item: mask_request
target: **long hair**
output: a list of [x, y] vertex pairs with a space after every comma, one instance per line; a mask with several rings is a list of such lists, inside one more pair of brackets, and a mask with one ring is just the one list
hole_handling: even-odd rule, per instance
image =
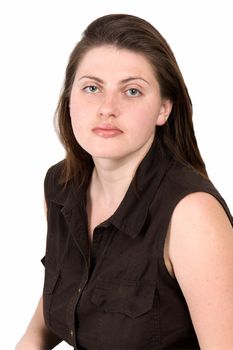
[[168, 44], [161, 34], [149, 23], [143, 19], [135, 16], [123, 14], [110, 14], [98, 18], [88, 25], [82, 36], [81, 40], [77, 43], [70, 56], [66, 71], [64, 83], [56, 111], [55, 115], [56, 119], [59, 137], [66, 151], [66, 158], [64, 164], [62, 178], [62, 182], [66, 183], [75, 176], [79, 179], [79, 183], [86, 183], [93, 167], [93, 162], [92, 158], [78, 143], [75, 137], [72, 129], [69, 108], [69, 104], [71, 91], [77, 69], [80, 62], [86, 53], [93, 48], [104, 45], [109, 45], [117, 47], [119, 49], [127, 49], [137, 53], [143, 54], [153, 68], [155, 76], [159, 84], [162, 98], [169, 98], [173, 103], [173, 107], [167, 122], [162, 126], [157, 126], [156, 131], [156, 136], [168, 153], [184, 164], [196, 170], [204, 177], [208, 177], [206, 172], [205, 165], [200, 154], [194, 132], [192, 118], [192, 103], [182, 75], [172, 51]]

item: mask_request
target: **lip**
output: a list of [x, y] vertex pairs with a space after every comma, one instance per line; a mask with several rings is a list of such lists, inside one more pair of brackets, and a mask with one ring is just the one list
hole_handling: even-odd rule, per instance
[[91, 130], [97, 135], [104, 138], [110, 138], [115, 137], [123, 133], [123, 131], [116, 127], [110, 124], [101, 124], [103, 125], [99, 125]]

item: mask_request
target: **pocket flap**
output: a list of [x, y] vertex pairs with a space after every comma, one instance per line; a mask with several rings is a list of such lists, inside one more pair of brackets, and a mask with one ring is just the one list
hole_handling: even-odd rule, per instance
[[47, 294], [52, 294], [54, 291], [58, 281], [60, 274], [60, 272], [59, 271], [55, 271], [48, 268], [45, 271], [44, 289], [44, 293]]
[[156, 287], [155, 283], [152, 281], [123, 281], [119, 282], [105, 281], [98, 281], [91, 300], [94, 304], [99, 306], [107, 312], [111, 312], [122, 313], [127, 315], [132, 318], [135, 318], [147, 312], [152, 308], [153, 304]]

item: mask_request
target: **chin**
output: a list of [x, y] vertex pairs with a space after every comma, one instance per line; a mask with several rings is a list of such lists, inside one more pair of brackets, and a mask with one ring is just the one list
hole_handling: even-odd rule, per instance
[[118, 153], [108, 152], [110, 151], [107, 151], [103, 152], [94, 152], [90, 153], [89, 151], [89, 153], [92, 157], [92, 158], [109, 159], [115, 160], [124, 157], [124, 155]]
[[122, 150], [121, 147], [117, 146], [109, 145], [103, 145], [99, 146], [95, 145], [91, 146], [90, 145], [87, 147], [82, 147], [94, 158], [115, 159], [118, 159], [124, 157], [125, 153], [125, 150]]

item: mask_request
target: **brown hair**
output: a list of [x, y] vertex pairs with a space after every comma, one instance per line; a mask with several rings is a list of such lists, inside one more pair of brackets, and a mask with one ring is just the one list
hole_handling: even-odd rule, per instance
[[66, 158], [64, 164], [62, 179], [63, 183], [67, 183], [72, 177], [77, 176], [80, 183], [84, 183], [88, 180], [93, 164], [92, 157], [80, 146], [76, 140], [72, 129], [69, 111], [69, 106], [70, 94], [78, 65], [85, 54], [92, 48], [103, 45], [113, 45], [118, 48], [127, 49], [142, 54], [148, 59], [154, 70], [156, 78], [160, 86], [161, 96], [165, 98], [169, 98], [173, 103], [173, 107], [167, 122], [162, 126], [157, 127], [156, 132], [156, 136], [160, 141], [168, 153], [172, 155], [181, 162], [195, 169], [202, 175], [207, 177], [206, 169], [198, 148], [194, 132], [192, 120], [192, 104], [185, 84], [181, 73], [173, 53], [166, 41], [158, 31], [149, 23], [143, 19], [135, 16], [122, 14], [111, 14], [98, 18], [90, 23], [84, 32], [82, 38], [75, 47], [70, 56], [66, 71], [64, 84], [56, 111], [56, 117], [59, 137], [66, 150]]

